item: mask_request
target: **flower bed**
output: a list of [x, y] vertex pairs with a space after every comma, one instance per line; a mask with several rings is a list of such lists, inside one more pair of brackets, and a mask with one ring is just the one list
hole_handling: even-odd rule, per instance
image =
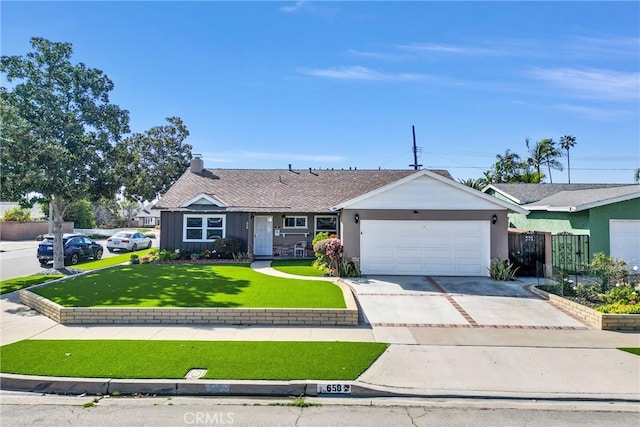
[[602, 313], [577, 302], [554, 294], [541, 289], [532, 285], [531, 290], [546, 299], [550, 302], [597, 329], [606, 330], [625, 330], [640, 331], [640, 314], [616, 314]]

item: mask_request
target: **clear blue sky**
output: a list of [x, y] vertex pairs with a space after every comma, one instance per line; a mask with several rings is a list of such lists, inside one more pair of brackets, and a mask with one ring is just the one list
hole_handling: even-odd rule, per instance
[[[640, 2], [270, 2], [1, 2], [1, 47], [3, 56], [30, 52], [29, 38], [36, 36], [74, 44], [74, 60], [102, 70], [116, 83], [110, 100], [130, 111], [132, 131], [142, 132], [174, 115], [183, 119], [191, 134], [187, 141], [204, 157], [206, 167], [241, 168], [316, 168], [403, 169], [413, 162], [411, 125], [415, 125], [418, 145], [423, 150], [418, 162], [429, 168], [446, 168], [457, 178], [477, 178], [508, 148], [526, 157], [525, 137], [535, 141], [570, 134], [577, 137], [577, 145], [571, 150], [572, 182], [610, 182], [633, 183], [633, 172], [640, 164]], [[567, 182], [566, 171], [553, 171], [553, 182]]]

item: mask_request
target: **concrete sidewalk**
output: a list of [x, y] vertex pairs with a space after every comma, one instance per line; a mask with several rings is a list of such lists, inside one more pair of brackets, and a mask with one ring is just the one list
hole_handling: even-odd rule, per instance
[[[500, 329], [484, 328], [383, 327], [264, 327], [195, 325], [191, 326], [142, 326], [116, 325], [110, 326], [60, 325], [20, 304], [15, 293], [1, 296], [1, 345], [25, 339], [253, 340], [338, 341], [377, 341], [391, 344], [385, 353], [352, 384], [352, 396], [368, 396], [474, 397], [516, 399], [547, 399], [640, 402], [640, 357], [615, 349], [619, 347], [640, 347], [640, 334], [591, 330]], [[317, 384], [312, 381], [278, 382], [274, 381], [142, 380], [47, 378], [2, 374], [0, 378], [4, 389], [20, 389], [65, 393], [132, 392], [168, 394], [255, 395], [317, 395]], [[274, 273], [259, 265], [263, 272]]]

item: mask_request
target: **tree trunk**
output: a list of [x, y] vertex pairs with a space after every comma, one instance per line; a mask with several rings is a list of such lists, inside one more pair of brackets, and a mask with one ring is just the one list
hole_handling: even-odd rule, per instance
[[50, 202], [53, 207], [53, 258], [53, 269], [60, 270], [64, 269], [64, 258], [63, 235], [64, 207], [62, 198], [54, 195]]
[[568, 181], [569, 185], [571, 183], [570, 178], [570, 162], [569, 153], [569, 149], [567, 149], [567, 158], [568, 176]]

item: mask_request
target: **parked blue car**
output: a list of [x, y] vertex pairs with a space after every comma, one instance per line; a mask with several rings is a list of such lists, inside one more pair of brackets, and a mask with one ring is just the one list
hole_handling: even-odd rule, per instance
[[[64, 260], [65, 264], [75, 265], [82, 259], [91, 258], [98, 260], [102, 258], [103, 252], [103, 247], [92, 239], [84, 235], [78, 234], [63, 234], [64, 256]], [[41, 265], [45, 265], [53, 260], [53, 236], [46, 236], [38, 248], [37, 253], [37, 257]]]

